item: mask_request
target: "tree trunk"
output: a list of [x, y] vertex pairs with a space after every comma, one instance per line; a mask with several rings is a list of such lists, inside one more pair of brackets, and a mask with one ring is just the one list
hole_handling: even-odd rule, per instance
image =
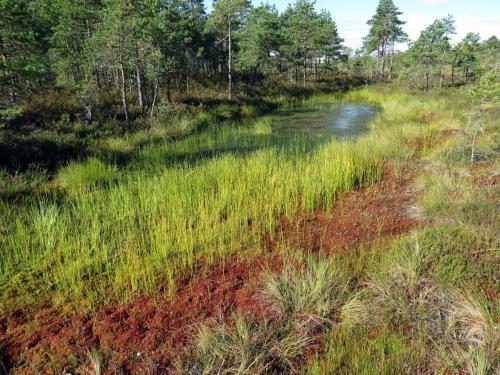
[[306, 57], [304, 57], [303, 68], [303, 85], [304, 89], [306, 86], [306, 82], [307, 76], [306, 78], [307, 66], [307, 61]]
[[392, 79], [393, 69], [394, 51], [395, 49], [395, 43], [393, 40], [392, 44], [390, 56], [390, 60], [389, 73], [388, 79], [389, 81]]
[[139, 61], [136, 61], [136, 75], [138, 94], [138, 99], [141, 113], [143, 113], [144, 112], [145, 102], [144, 87], [143, 89], [142, 75], [140, 66]]
[[444, 81], [444, 66], [441, 66], [440, 77], [440, 89], [444, 88], [443, 87]]
[[475, 159], [477, 135], [480, 129], [481, 121], [481, 114], [482, 116], [481, 109], [476, 120], [475, 128], [474, 128], [472, 144], [471, 149], [471, 157], [470, 161], [472, 165], [475, 161]]
[[[9, 89], [9, 96], [12, 103], [15, 103], [17, 99], [16, 95], [14, 91], [15, 84], [14, 79], [11, 75], [10, 71], [6, 70], [5, 69], [5, 74], [6, 76], [10, 76], [9, 81], [10, 79], [11, 86]], [[4, 54], [1, 54], [2, 58], [5, 68], [7, 65], [6, 58]]]
[[381, 53], [380, 51], [381, 57], [380, 76], [381, 79], [383, 82], [385, 73], [386, 55], [387, 43], [387, 39], [385, 36], [383, 39], [383, 43], [381, 49]]
[[172, 102], [171, 91], [171, 79], [170, 75], [168, 75], [167, 82], [167, 100], [170, 104]]
[[232, 98], [232, 37], [231, 20], [229, 16], [228, 19], [228, 97], [230, 101]]
[[381, 54], [380, 47], [378, 47], [377, 52], [377, 62], [376, 71], [377, 77], [381, 78], [380, 77], [381, 63]]
[[455, 69], [455, 65], [452, 65], [451, 68], [451, 84], [453, 87], [454, 83]]
[[92, 109], [90, 105], [86, 104], [84, 104], [85, 114], [85, 118], [87, 122], [91, 122], [92, 120]]
[[473, 137], [473, 139], [471, 149], [471, 156], [470, 163], [473, 164], [474, 164], [475, 160], [475, 152], [477, 135], [478, 131], [478, 127], [476, 126], [474, 130]]
[[153, 98], [151, 106], [151, 110], [150, 117], [153, 117], [156, 101], [158, 89], [158, 79], [155, 80], [155, 81], [153, 93]]
[[428, 91], [429, 89], [429, 76], [430, 74], [428, 68], [427, 68], [425, 72], [425, 91]]
[[382, 53], [381, 60], [380, 77], [382, 81], [384, 80], [385, 64], [385, 55], [383, 54]]
[[119, 65], [120, 66], [121, 86], [121, 92], [123, 108], [124, 112], [125, 120], [128, 124], [129, 120], [129, 116], [128, 103], [126, 89], [127, 89], [126, 84], [126, 80], [124, 68], [122, 61]]
[[177, 90], [177, 91], [180, 95], [181, 91], [181, 87], [180, 85], [178, 75], [176, 70], [176, 74], [174, 75], [174, 79]]

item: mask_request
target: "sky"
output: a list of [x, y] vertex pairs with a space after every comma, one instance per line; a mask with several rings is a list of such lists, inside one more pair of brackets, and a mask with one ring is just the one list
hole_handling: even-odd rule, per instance
[[[449, 14], [453, 15], [456, 21], [457, 34], [453, 36], [453, 42], [457, 42], [469, 32], [479, 33], [484, 40], [494, 35], [500, 38], [500, 0], [394, 0], [395, 4], [403, 14], [401, 18], [407, 22], [404, 28], [412, 40], [417, 39], [421, 31], [436, 19], [444, 17]], [[369, 32], [366, 22], [374, 13], [379, 0], [317, 0], [316, 5], [317, 9], [327, 9], [337, 23], [341, 37], [345, 39], [345, 45], [352, 48], [362, 47], [362, 38]], [[271, 4], [275, 4], [280, 11], [284, 10], [292, 0], [266, 0]], [[254, 5], [259, 5], [263, 0], [252, 0]]]

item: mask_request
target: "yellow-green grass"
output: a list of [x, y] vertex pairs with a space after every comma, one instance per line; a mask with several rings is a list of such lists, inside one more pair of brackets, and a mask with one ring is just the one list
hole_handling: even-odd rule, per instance
[[[432, 219], [433, 225], [419, 230], [381, 248], [359, 249], [341, 258], [346, 268], [362, 280], [352, 298], [343, 307], [341, 324], [333, 328], [327, 336], [325, 349], [312, 358], [304, 370], [308, 374], [336, 373], [341, 374], [383, 374], [428, 372], [445, 373], [496, 374], [500, 367], [498, 346], [500, 342], [499, 325], [500, 305], [495, 297], [500, 291], [497, 268], [500, 246], [497, 227], [499, 222], [497, 199], [499, 190], [495, 185], [481, 184], [475, 181], [476, 177], [495, 176], [498, 170], [497, 140], [495, 120], [485, 116], [485, 129], [477, 141], [485, 151], [477, 165], [470, 165], [470, 151], [471, 137], [461, 130], [454, 132], [450, 138], [423, 154], [424, 158], [418, 163], [425, 166], [421, 171], [415, 187], [421, 194], [417, 204], [422, 218]], [[442, 128], [460, 129], [466, 121], [461, 99], [455, 100], [452, 120]]]
[[272, 132], [272, 122], [271, 118], [267, 117], [263, 117], [254, 123], [253, 128], [253, 133], [259, 135], [264, 135], [271, 134]]
[[403, 374], [417, 372], [419, 363], [424, 362], [425, 353], [419, 342], [410, 344], [403, 333], [386, 330], [381, 330], [375, 335], [371, 334], [366, 330], [361, 329], [356, 331], [340, 326], [333, 327], [326, 337], [326, 348], [311, 358], [303, 373], [308, 375], [341, 374], [378, 375], [399, 373]]
[[39, 302], [45, 298], [62, 303], [74, 302], [89, 306], [114, 301], [124, 301], [142, 292], [156, 292], [161, 282], [172, 288], [179, 273], [195, 267], [201, 258], [205, 262], [220, 261], [231, 255], [244, 253], [248, 248], [258, 252], [264, 233], [275, 235], [276, 223], [282, 218], [292, 219], [300, 213], [329, 207], [340, 192], [361, 185], [371, 184], [380, 177], [383, 158], [407, 159], [419, 151], [410, 141], [418, 137], [432, 143], [444, 122], [453, 120], [453, 109], [444, 100], [422, 99], [413, 105], [410, 96], [362, 90], [348, 94], [345, 100], [377, 103], [383, 109], [373, 123], [371, 133], [359, 140], [340, 143], [333, 141], [308, 154], [284, 152], [277, 149], [261, 150], [247, 155], [227, 154], [192, 163], [165, 165], [164, 153], [206, 148], [213, 151], [219, 133], [196, 134], [184, 140], [145, 147], [135, 155], [133, 168], [125, 169], [118, 173], [116, 168], [94, 160], [71, 164], [61, 170], [59, 176], [61, 187], [18, 203], [0, 199], [0, 248], [0, 293], [6, 310], [14, 304]]
[[[372, 141], [371, 148], [378, 159], [387, 157], [393, 162], [400, 161], [401, 165], [422, 166], [415, 188], [421, 192], [417, 212], [424, 218], [432, 219], [433, 225], [415, 231], [389, 244], [355, 248], [345, 253], [331, 255], [328, 259], [288, 249], [297, 258], [282, 273], [265, 275], [259, 292], [273, 319], [252, 324], [241, 317], [235, 317], [236, 324], [229, 323], [203, 327], [197, 339], [200, 350], [195, 355], [195, 368], [212, 373], [228, 371], [243, 373], [242, 369], [260, 373], [277, 363], [291, 373], [299, 371], [286, 356], [273, 357], [273, 353], [291, 352], [281, 350], [291, 342], [297, 350], [291, 356], [303, 356], [305, 347], [311, 344], [310, 337], [296, 320], [306, 318], [315, 323], [327, 334], [325, 344], [301, 370], [306, 374], [349, 374], [444, 373], [495, 374], [500, 367], [498, 351], [500, 338], [498, 321], [500, 306], [494, 297], [500, 289], [497, 267], [499, 253], [497, 187], [478, 185], [473, 178], [495, 175], [498, 164], [492, 145], [478, 166], [470, 166], [467, 158], [443, 158], [442, 150], [461, 146], [454, 141], [460, 132], [455, 133], [453, 139], [443, 142], [442, 130], [459, 128], [463, 116], [454, 105], [435, 97], [414, 97], [414, 102], [402, 94], [398, 100], [384, 92], [374, 94], [364, 90], [350, 95], [353, 100], [371, 101], [374, 97], [383, 98], [383, 111], [372, 125], [372, 133], [357, 143]], [[491, 129], [478, 140], [486, 144], [496, 137]], [[464, 145], [471, 140], [464, 137], [459, 142]], [[245, 356], [233, 355], [244, 351]]]

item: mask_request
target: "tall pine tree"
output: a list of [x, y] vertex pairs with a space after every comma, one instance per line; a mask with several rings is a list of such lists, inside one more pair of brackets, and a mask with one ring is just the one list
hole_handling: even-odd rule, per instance
[[366, 23], [371, 26], [368, 35], [365, 39], [365, 47], [368, 53], [376, 52], [379, 62], [379, 74], [381, 79], [384, 79], [387, 55], [390, 53], [392, 58], [395, 44], [404, 41], [406, 36], [401, 27], [406, 23], [398, 18], [402, 13], [397, 8], [392, 0], [380, 0], [374, 16]]
[[230, 100], [232, 96], [233, 76], [233, 54], [234, 48], [233, 43], [235, 33], [241, 28], [245, 21], [251, 5], [250, 0], [218, 0], [214, 5], [214, 9], [209, 19], [208, 24], [209, 30], [217, 32], [221, 32], [221, 30], [227, 30], [222, 33], [222, 39], [219, 41], [227, 41], [227, 49], [228, 55], [227, 59], [228, 77], [228, 96]]

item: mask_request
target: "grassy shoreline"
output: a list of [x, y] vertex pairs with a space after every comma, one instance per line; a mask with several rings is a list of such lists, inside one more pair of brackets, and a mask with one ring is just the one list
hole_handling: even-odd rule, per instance
[[[302, 355], [319, 329], [325, 336], [325, 346], [301, 364], [304, 373], [407, 373], [432, 369], [445, 372], [466, 369], [471, 373], [489, 373], [499, 365], [495, 358], [498, 305], [492, 296], [500, 290], [493, 261], [499, 241], [494, 229], [499, 217], [491, 200], [499, 190], [482, 184], [482, 175], [489, 176], [498, 164], [495, 148], [498, 143], [494, 114], [488, 120], [491, 128], [478, 139], [479, 164], [467, 165], [469, 135], [460, 127], [464, 121], [463, 100], [459, 95], [439, 96], [414, 95], [373, 88], [349, 92], [342, 100], [376, 104], [382, 108], [370, 125], [370, 132], [354, 141], [328, 143], [309, 153], [286, 154], [278, 149], [264, 149], [245, 155], [220, 155], [196, 164], [161, 165], [155, 155], [159, 148], [186, 150], [203, 141], [203, 134], [180, 141], [179, 145], [148, 146], [140, 150], [136, 168], [124, 168], [93, 158], [61, 168], [56, 179], [42, 193], [22, 201], [0, 200], [2, 237], [0, 243], [2, 250], [0, 289], [4, 312], [24, 306], [35, 306], [42, 303], [59, 308], [75, 306], [84, 311], [104, 305], [125, 302], [144, 292], [154, 296], [160, 286], [174, 289], [177, 275], [192, 272], [198, 264], [217, 264], [235, 256], [246, 260], [258, 255], [265, 234], [280, 241], [279, 220], [286, 219], [292, 223], [300, 215], [329, 209], [339, 193], [356, 187], [370, 185], [380, 179], [382, 163], [389, 163], [396, 174], [407, 175], [409, 167], [418, 176], [413, 187], [421, 192], [415, 213], [434, 223], [388, 244], [378, 244], [325, 258], [307, 253], [306, 249], [283, 249], [301, 268], [287, 267], [283, 273], [263, 275], [260, 287], [266, 302], [273, 307], [273, 319], [255, 323], [237, 315], [224, 324], [202, 326], [192, 358], [182, 364], [179, 373], [198, 369], [247, 367], [256, 374], [274, 364], [291, 371], [298, 370], [292, 359]], [[308, 98], [310, 104], [339, 99], [333, 95]], [[230, 353], [246, 349], [246, 365]]]
[[[71, 163], [59, 171], [56, 181], [58, 187], [47, 191], [43, 199], [35, 198], [28, 200], [21, 211], [17, 205], [2, 200], [3, 224], [7, 234], [2, 240], [2, 276], [6, 299], [11, 291], [25, 293], [24, 302], [33, 302], [32, 291], [39, 294], [34, 300], [46, 296], [63, 303], [78, 301], [90, 306], [115, 300], [124, 301], [141, 292], [154, 292], [159, 282], [167, 282], [171, 288], [179, 272], [194, 266], [200, 258], [213, 262], [248, 248], [258, 249], [264, 233], [274, 234], [275, 223], [282, 217], [291, 219], [299, 213], [331, 205], [333, 198], [341, 191], [373, 182], [379, 177], [379, 159], [373, 157], [364, 144], [356, 142], [337, 143], [333, 141], [310, 154], [291, 156], [277, 149], [261, 150], [249, 155], [221, 155], [195, 166], [183, 165], [165, 167], [159, 162], [147, 163], [161, 147], [171, 147], [167, 144], [149, 147], [139, 152], [138, 170], [121, 172], [93, 157], [82, 163]], [[46, 290], [26, 288], [25, 281], [47, 286]], [[190, 138], [181, 142], [192, 148]], [[155, 173], [146, 173], [152, 167]]]
[[[161, 166], [151, 175], [140, 170], [120, 175], [115, 168], [94, 158], [82, 163], [71, 163], [60, 170], [57, 179], [59, 187], [48, 191], [40, 198], [29, 199], [21, 209], [8, 201], [2, 201], [2, 226], [4, 230], [1, 274], [4, 301], [13, 297], [29, 304], [39, 299], [49, 298], [62, 304], [76, 301], [91, 306], [116, 300], [124, 301], [143, 291], [153, 292], [158, 282], [166, 282], [172, 288], [179, 272], [194, 265], [202, 256], [212, 262], [249, 248], [258, 248], [264, 233], [274, 234], [275, 225], [280, 218], [292, 219], [300, 213], [328, 207], [339, 192], [360, 185], [369, 184], [379, 178], [381, 158], [396, 156], [406, 158], [415, 153], [415, 147], [407, 141], [419, 137], [431, 140], [438, 128], [434, 125], [419, 126], [427, 115], [421, 102], [402, 110], [400, 106], [412, 102], [408, 95], [389, 95], [363, 90], [349, 93], [343, 100], [382, 104], [383, 110], [373, 123], [371, 133], [355, 141], [338, 144], [333, 141], [307, 156], [290, 158], [278, 150], [263, 150], [247, 156], [222, 155], [195, 167], [181, 165], [168, 168]], [[311, 104], [328, 100], [339, 101], [338, 96], [320, 95], [305, 101]], [[142, 153], [155, 153], [160, 146], [146, 148]], [[396, 128], [393, 123], [402, 119], [404, 126]], [[433, 102], [430, 110], [443, 104]]]
[[[469, 163], [471, 137], [461, 124], [466, 123], [465, 106], [459, 96], [448, 98], [403, 95], [397, 100], [390, 101], [392, 94], [374, 92], [372, 98], [384, 98], [382, 112], [373, 124], [378, 141], [385, 139], [384, 150], [392, 150], [382, 155], [398, 175], [416, 175], [412, 184], [419, 196], [416, 207], [406, 207], [428, 224], [389, 243], [379, 243], [326, 257], [304, 253], [304, 248], [287, 252], [291, 260], [284, 272], [276, 274], [269, 272], [263, 276], [259, 288], [259, 298], [272, 318], [256, 324], [244, 315], [235, 315], [228, 322], [204, 324], [196, 339], [197, 349], [185, 372], [193, 368], [215, 373], [221, 369], [238, 372], [266, 373], [270, 367], [281, 371], [308, 374], [346, 374], [441, 373], [496, 374], [500, 367], [498, 351], [499, 345], [500, 287], [497, 268], [500, 245], [497, 229], [499, 221], [498, 208], [498, 124], [492, 111], [485, 120], [487, 130], [479, 137], [480, 161], [473, 165]], [[370, 92], [353, 93], [355, 98], [370, 101]], [[315, 342], [319, 331], [322, 335], [321, 345]], [[400, 124], [395, 133], [388, 124]], [[304, 361], [299, 364], [292, 362], [297, 357]]]

